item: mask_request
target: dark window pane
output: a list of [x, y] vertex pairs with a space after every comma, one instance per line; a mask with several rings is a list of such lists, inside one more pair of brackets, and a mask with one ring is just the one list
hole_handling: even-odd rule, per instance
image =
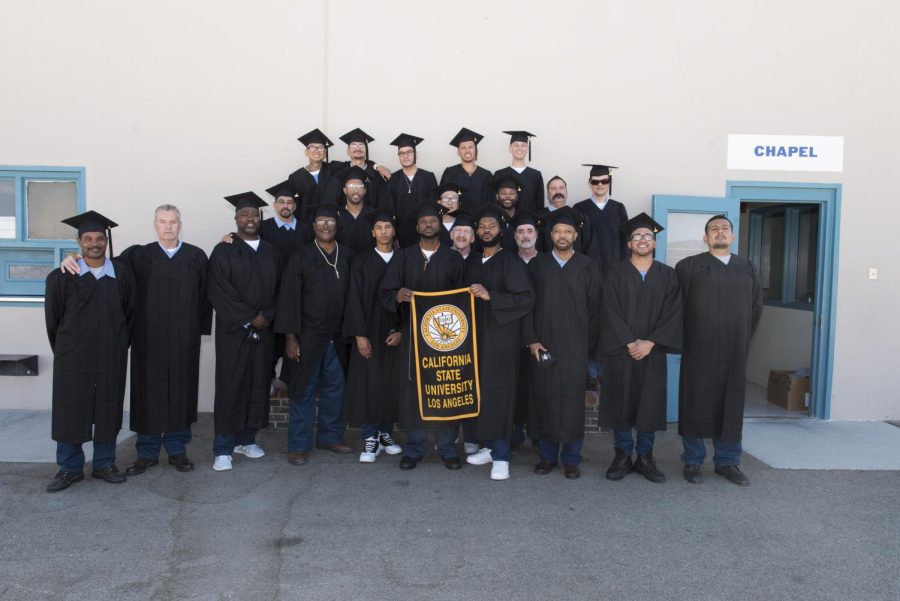
[[760, 274], [765, 300], [781, 301], [782, 297], [784, 261], [784, 230], [785, 218], [784, 214], [776, 214], [763, 217], [763, 228], [762, 237]]
[[28, 239], [64, 240], [76, 238], [75, 230], [59, 221], [77, 213], [77, 194], [75, 182], [60, 182], [31, 180], [27, 182], [26, 195], [28, 230]]
[[802, 212], [799, 217], [797, 265], [797, 295], [796, 302], [805, 303], [812, 303], [815, 297], [815, 285], [817, 258], [818, 230], [819, 212], [817, 206], [814, 209]]

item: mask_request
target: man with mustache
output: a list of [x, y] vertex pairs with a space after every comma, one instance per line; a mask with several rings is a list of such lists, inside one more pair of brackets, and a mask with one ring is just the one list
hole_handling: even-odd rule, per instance
[[748, 485], [749, 480], [739, 467], [742, 450], [741, 443], [745, 395], [747, 358], [750, 340], [762, 314], [762, 291], [756, 268], [747, 260], [729, 251], [735, 239], [732, 222], [724, 215], [716, 215], [707, 222], [703, 239], [710, 251], [682, 259], [675, 267], [683, 299], [684, 335], [679, 394], [679, 427], [684, 449], [682, 456], [684, 478], [691, 483], [703, 482], [702, 465], [706, 455], [705, 438], [713, 438], [715, 473], [738, 485]]
[[[531, 355], [526, 347], [520, 345], [519, 352], [519, 364], [517, 384], [517, 397], [511, 444], [513, 450], [519, 448], [524, 442], [526, 438], [526, 424], [528, 420], [529, 404], [532, 382], [530, 365]], [[517, 249], [517, 255], [526, 265], [539, 254], [538, 248], [540, 244], [538, 232], [544, 230], [535, 214], [529, 211], [519, 210], [512, 222], [512, 226]], [[533, 444], [537, 444], [533, 438]]]
[[338, 217], [337, 241], [351, 249], [355, 253], [362, 253], [370, 249], [374, 246], [370, 225], [365, 217], [375, 210], [364, 203], [369, 185], [366, 173], [361, 169], [355, 166], [344, 170], [339, 177], [343, 184], [343, 202], [340, 206]]
[[[567, 205], [568, 194], [567, 189], [567, 185], [564, 179], [557, 175], [547, 181], [547, 205], [542, 207], [535, 211], [536, 216], [543, 220], [553, 211]], [[544, 221], [539, 229], [539, 243], [538, 250], [541, 252], [550, 252], [552, 245], [550, 241], [550, 227], [549, 222]]]
[[[387, 168], [369, 160], [369, 145], [375, 139], [359, 128], [355, 128], [339, 137], [347, 146], [348, 161], [333, 163], [338, 175], [345, 169], [352, 167], [359, 167], [366, 175], [367, 193], [365, 201], [366, 206], [374, 207], [391, 207], [392, 201], [386, 182], [390, 178], [391, 174]], [[340, 177], [332, 177], [326, 187], [324, 196], [319, 196], [319, 201], [341, 205], [343, 183]]]

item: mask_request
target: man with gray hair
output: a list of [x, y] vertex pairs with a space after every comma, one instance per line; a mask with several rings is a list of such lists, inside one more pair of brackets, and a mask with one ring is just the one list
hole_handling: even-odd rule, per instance
[[[150, 244], [129, 246], [118, 258], [129, 266], [135, 277], [135, 304], [134, 329], [131, 350], [131, 387], [130, 428], [137, 433], [137, 460], [125, 471], [128, 476], [135, 476], [158, 464], [160, 450], [163, 445], [168, 455], [168, 462], [181, 472], [191, 471], [194, 467], [186, 452], [186, 444], [191, 440], [191, 425], [197, 418], [200, 344], [202, 335], [211, 333], [211, 310], [206, 291], [207, 256], [203, 250], [180, 240], [182, 223], [179, 209], [172, 204], [163, 204], [156, 209], [153, 223], [158, 239]], [[76, 257], [67, 257], [61, 266], [63, 271], [79, 273]]]

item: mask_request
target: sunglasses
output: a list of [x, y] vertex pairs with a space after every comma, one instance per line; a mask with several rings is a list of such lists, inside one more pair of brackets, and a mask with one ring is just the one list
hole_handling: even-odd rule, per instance
[[590, 179], [591, 186], [592, 185], [604, 185], [609, 183], [610, 181], [610, 177], [606, 176], [603, 177]]

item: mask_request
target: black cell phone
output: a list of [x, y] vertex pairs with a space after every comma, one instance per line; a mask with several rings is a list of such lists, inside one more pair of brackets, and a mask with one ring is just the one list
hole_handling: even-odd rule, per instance
[[538, 351], [537, 357], [537, 361], [538, 367], [542, 368], [546, 368], [551, 366], [556, 363], [556, 358], [547, 350], [542, 351]]

